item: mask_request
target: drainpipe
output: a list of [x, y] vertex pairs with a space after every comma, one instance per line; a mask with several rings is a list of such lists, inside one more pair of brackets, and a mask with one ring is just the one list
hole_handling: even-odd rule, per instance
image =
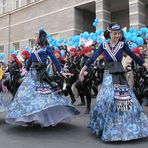
[[[8, 16], [8, 48], [9, 50], [10, 49], [10, 45], [11, 39], [10, 34], [11, 36], [11, 13], [9, 11]], [[8, 52], [8, 50], [7, 51], [7, 59], [9, 59]]]

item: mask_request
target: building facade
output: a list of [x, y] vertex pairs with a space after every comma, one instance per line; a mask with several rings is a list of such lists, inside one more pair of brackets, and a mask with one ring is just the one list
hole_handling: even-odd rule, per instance
[[126, 27], [132, 26], [138, 28], [148, 25], [148, 0], [0, 0], [0, 52], [5, 52], [6, 56], [8, 53], [8, 49], [12, 48], [16, 50], [21, 50], [27, 46], [32, 47], [34, 42], [33, 37], [34, 39], [34, 33], [38, 31], [40, 27], [45, 27], [43, 28], [57, 39], [62, 38], [67, 38], [76, 34], [86, 31], [91, 32], [95, 31], [95, 29], [92, 25], [94, 19], [98, 17], [100, 24], [99, 22], [98, 28], [102, 28], [105, 29], [107, 25], [111, 22], [117, 22]]

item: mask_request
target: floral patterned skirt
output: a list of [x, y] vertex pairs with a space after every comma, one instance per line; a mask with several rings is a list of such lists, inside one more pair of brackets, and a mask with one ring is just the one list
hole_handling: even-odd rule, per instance
[[100, 136], [102, 140], [107, 141], [124, 141], [141, 138], [146, 137], [148, 136], [148, 119], [146, 115], [144, 113], [132, 90], [130, 90], [130, 93], [132, 101], [132, 107], [130, 110], [126, 111], [117, 111], [116, 109], [116, 105], [114, 97], [114, 90], [112, 80], [112, 75], [107, 71], [104, 72], [104, 77], [102, 85], [100, 90], [97, 96], [97, 99], [95, 104], [93, 108], [90, 113], [90, 118], [89, 127], [92, 131], [92, 132], [98, 136]]
[[79, 111], [74, 108], [70, 103], [70, 99], [66, 97], [59, 93], [55, 84], [50, 85], [45, 82], [37, 82], [37, 72], [35, 69], [31, 70], [26, 78], [22, 83], [18, 89], [18, 90], [12, 101], [8, 104], [7, 103], [6, 112], [6, 122], [12, 124], [26, 126], [31, 122], [35, 122], [33, 123], [39, 124], [43, 127], [46, 127], [51, 125], [53, 126], [57, 124], [63, 120], [75, 115], [79, 114]]
[[5, 105], [3, 96], [0, 92], [0, 112], [4, 112], [5, 110]]

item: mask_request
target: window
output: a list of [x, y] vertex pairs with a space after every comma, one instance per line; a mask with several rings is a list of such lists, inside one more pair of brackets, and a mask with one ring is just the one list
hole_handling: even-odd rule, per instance
[[21, 0], [15, 0], [16, 8], [17, 10], [21, 5]]
[[34, 39], [30, 39], [29, 42], [29, 48], [33, 49], [33, 48], [35, 45], [35, 40]]
[[27, 5], [31, 3], [37, 1], [35, 0], [27, 0]]
[[27, 5], [31, 3], [32, 1], [31, 0], [27, 0]]
[[6, 0], [2, 0], [2, 12], [5, 13], [7, 12], [7, 1]]
[[3, 53], [4, 51], [4, 46], [2, 45], [0, 45], [0, 53]]
[[17, 51], [20, 49], [20, 45], [19, 42], [15, 42], [17, 43], [13, 43], [13, 49]]

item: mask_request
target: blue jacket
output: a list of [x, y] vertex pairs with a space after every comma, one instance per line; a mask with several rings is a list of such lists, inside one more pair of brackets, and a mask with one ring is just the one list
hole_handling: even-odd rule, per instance
[[[44, 64], [45, 65], [47, 65], [47, 60], [49, 56], [50, 58], [56, 67], [59, 73], [60, 71], [61, 73], [62, 68], [60, 63], [56, 57], [55, 56], [51, 47], [49, 46], [45, 47], [47, 48], [41, 48], [38, 50], [37, 51], [38, 54], [41, 60]], [[28, 67], [32, 66], [31, 65], [31, 63], [38, 63], [39, 62], [36, 57], [34, 53], [32, 51], [31, 55], [31, 59], [28, 64]]]
[[85, 65], [88, 67], [89, 66], [94, 62], [101, 53], [104, 53], [106, 63], [111, 62], [121, 62], [123, 57], [123, 53], [125, 52], [127, 54], [140, 65], [142, 65], [144, 62], [144, 60], [143, 60], [138, 57], [132, 52], [128, 46], [128, 44], [122, 41], [119, 41], [117, 45], [116, 46], [113, 51], [111, 49], [108, 43], [106, 42], [102, 43], [99, 47], [100, 48], [96, 49], [92, 57], [87, 61]]

